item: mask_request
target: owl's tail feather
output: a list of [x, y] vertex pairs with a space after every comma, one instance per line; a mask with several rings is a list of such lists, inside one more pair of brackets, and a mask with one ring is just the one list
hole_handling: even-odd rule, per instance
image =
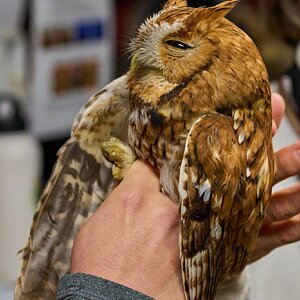
[[189, 258], [187, 257], [182, 257], [182, 267], [184, 288], [185, 296], [187, 300], [213, 300], [215, 296], [220, 276], [212, 270], [216, 270], [214, 267], [216, 263], [216, 256], [211, 256], [208, 250], [202, 252], [198, 252], [195, 256]]

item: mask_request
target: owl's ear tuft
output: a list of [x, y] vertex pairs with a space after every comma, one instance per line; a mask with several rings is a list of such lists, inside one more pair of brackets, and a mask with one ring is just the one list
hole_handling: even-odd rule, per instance
[[215, 6], [214, 6], [207, 8], [213, 12], [214, 12], [216, 18], [219, 18], [224, 17], [229, 13], [230, 13], [233, 8], [238, 4], [239, 0], [229, 0], [227, 1], [221, 2], [221, 3]]
[[172, 8], [173, 7], [183, 7], [187, 6], [187, 0], [168, 0], [163, 7], [163, 9], [167, 10], [168, 9]]
[[213, 25], [215, 21], [221, 19], [227, 15], [235, 6], [239, 1], [237, 0], [229, 0], [221, 3], [215, 6], [207, 7], [200, 7], [195, 9], [186, 19], [184, 23], [185, 23], [186, 28], [195, 29], [200, 29], [200, 31], [205, 31], [208, 27]]

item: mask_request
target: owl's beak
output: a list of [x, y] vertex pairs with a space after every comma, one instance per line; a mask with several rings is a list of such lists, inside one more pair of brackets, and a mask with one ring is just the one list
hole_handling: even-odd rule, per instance
[[129, 69], [133, 70], [136, 69], [138, 65], [137, 54], [135, 53], [133, 53], [131, 60], [131, 68]]

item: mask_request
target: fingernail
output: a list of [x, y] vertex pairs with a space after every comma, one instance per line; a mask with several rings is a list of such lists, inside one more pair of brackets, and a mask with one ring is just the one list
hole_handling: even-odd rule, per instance
[[272, 120], [272, 135], [274, 136], [277, 132], [277, 126], [274, 120]]

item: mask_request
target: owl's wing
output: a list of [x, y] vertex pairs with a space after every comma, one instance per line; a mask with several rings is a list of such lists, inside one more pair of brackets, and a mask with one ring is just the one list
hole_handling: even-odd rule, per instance
[[99, 146], [113, 135], [124, 141], [127, 139], [127, 121], [129, 113], [128, 93], [126, 86], [126, 74], [108, 85], [99, 93], [90, 99], [80, 112], [74, 124], [71, 137], [60, 150], [58, 154], [58, 159], [50, 179], [44, 191], [33, 219], [28, 242], [22, 252], [22, 262], [21, 273], [18, 279], [15, 291], [15, 299], [55, 299], [58, 280], [69, 270], [71, 251], [75, 235], [82, 224], [102, 202], [111, 189], [112, 181], [110, 168], [105, 165]]
[[[227, 252], [232, 250], [228, 245], [228, 240], [235, 240], [238, 234], [236, 225], [238, 221], [239, 211], [243, 210], [243, 204], [238, 193], [243, 194], [246, 164], [246, 159], [243, 155], [233, 127], [231, 118], [219, 114], [213, 113], [203, 115], [195, 122], [190, 131], [186, 143], [184, 155], [180, 171], [179, 186], [181, 217], [181, 256], [184, 287], [187, 299], [212, 299], [213, 295], [209, 295], [213, 291], [219, 276], [216, 272], [227, 269], [223, 264], [232, 264], [231, 257]], [[229, 223], [228, 218], [232, 218]]]

